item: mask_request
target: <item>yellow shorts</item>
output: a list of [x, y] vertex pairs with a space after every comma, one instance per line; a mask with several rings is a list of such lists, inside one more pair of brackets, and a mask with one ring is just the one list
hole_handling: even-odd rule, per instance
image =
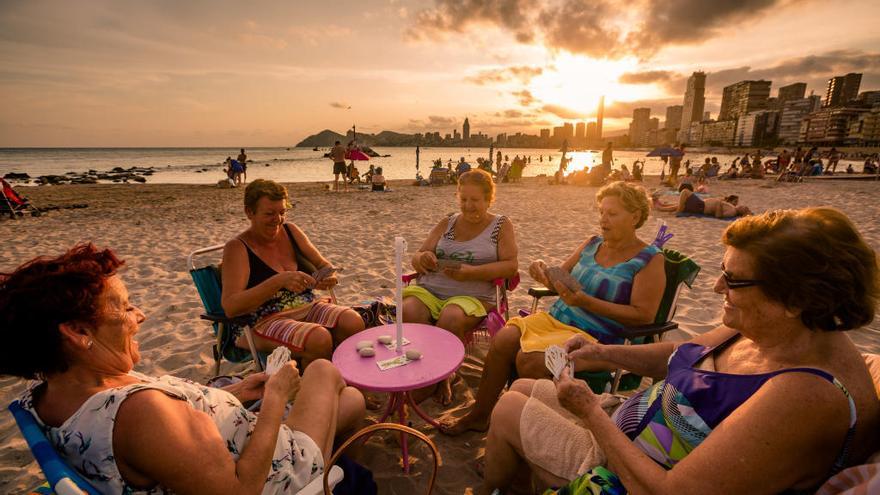
[[544, 352], [546, 348], [552, 345], [562, 346], [567, 340], [576, 335], [581, 335], [593, 342], [598, 341], [584, 331], [577, 328], [560, 322], [545, 312], [541, 311], [525, 317], [513, 317], [506, 323], [520, 329], [521, 333], [520, 343], [522, 352]]
[[454, 296], [444, 300], [437, 297], [426, 289], [416, 285], [410, 285], [404, 288], [403, 293], [404, 298], [410, 296], [415, 297], [425, 305], [429, 310], [433, 320], [439, 319], [442, 309], [451, 304], [459, 306], [467, 316], [480, 317], [485, 317], [488, 313], [480, 300], [471, 296]]

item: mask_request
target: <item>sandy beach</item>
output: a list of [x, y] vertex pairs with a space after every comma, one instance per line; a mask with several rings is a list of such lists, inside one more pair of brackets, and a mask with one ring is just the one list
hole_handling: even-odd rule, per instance
[[[242, 204], [243, 190], [197, 185], [93, 185], [19, 188], [36, 206], [88, 204], [88, 208], [52, 210], [40, 217], [0, 221], [0, 271], [8, 271], [38, 255], [56, 255], [81, 240], [112, 248], [127, 262], [122, 274], [134, 301], [147, 315], [138, 338], [143, 359], [136, 370], [152, 375], [170, 374], [204, 382], [213, 370], [211, 326], [198, 318], [203, 308], [186, 268], [186, 255], [194, 249], [224, 242], [248, 227]], [[344, 268], [337, 293], [341, 304], [354, 305], [392, 294], [394, 285], [392, 240], [396, 234], [407, 238], [411, 252], [417, 249], [432, 226], [445, 215], [458, 210], [454, 187], [414, 187], [402, 181], [392, 183], [393, 193], [358, 191], [331, 194], [319, 182], [288, 185], [294, 206], [288, 218], [303, 228], [327, 259]], [[516, 229], [522, 285], [511, 294], [512, 308], [527, 307], [531, 302], [525, 290], [534, 282], [527, 276], [528, 263], [538, 258], [559, 264], [583, 239], [598, 231], [594, 198], [597, 187], [549, 186], [544, 178], [530, 178], [519, 184], [500, 184], [492, 211], [511, 217]], [[825, 181], [820, 183], [784, 184], [756, 179], [711, 183], [712, 195], [736, 194], [757, 213], [770, 209], [830, 205], [845, 211], [875, 250], [880, 250], [879, 183], [871, 181]], [[723, 252], [719, 238], [728, 221], [697, 218], [677, 218], [671, 213], [653, 213], [639, 235], [649, 243], [663, 221], [675, 235], [667, 245], [690, 255], [703, 267], [693, 290], [683, 291], [675, 319], [681, 328], [667, 335], [667, 339], [681, 340], [719, 325], [720, 297], [712, 291]], [[400, 471], [398, 442], [390, 435], [375, 435], [364, 448], [361, 461], [374, 472], [381, 494], [408, 494], [423, 491], [430, 470], [429, 451], [423, 446], [410, 447], [414, 463], [410, 476]], [[459, 494], [481, 483], [473, 464], [483, 453], [485, 434], [471, 433], [455, 438], [444, 437], [416, 418], [413, 425], [433, 437], [443, 456], [435, 493]], [[20, 493], [40, 483], [42, 475], [8, 413], [0, 414], [0, 493]], [[473, 398], [486, 349], [484, 342], [469, 353], [459, 373], [465, 378], [457, 383], [453, 414], [467, 407]], [[869, 327], [849, 333], [863, 352], [880, 352], [880, 321], [875, 320]], [[20, 393], [24, 384], [19, 379], [0, 379], [0, 402], [4, 407]], [[423, 404], [432, 416], [440, 416], [444, 409], [430, 399]], [[647, 186], [656, 187], [657, 177], [649, 177]], [[226, 365], [224, 371], [245, 369]]]

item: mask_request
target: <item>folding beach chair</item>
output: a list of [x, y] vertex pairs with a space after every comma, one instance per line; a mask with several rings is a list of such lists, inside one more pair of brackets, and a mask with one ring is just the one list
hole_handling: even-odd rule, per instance
[[[625, 328], [617, 334], [624, 338], [624, 345], [648, 343], [661, 340], [664, 333], [678, 328], [678, 324], [671, 321], [675, 314], [679, 294], [683, 284], [691, 289], [701, 267], [687, 256], [670, 249], [663, 249], [666, 283], [660, 305], [653, 324]], [[610, 392], [614, 394], [621, 390], [631, 390], [638, 387], [642, 377], [620, 370], [612, 372], [577, 372], [576, 377], [585, 380], [596, 393], [603, 393], [610, 382]], [[554, 290], [541, 286], [529, 288], [528, 294], [534, 297], [530, 313], [536, 312], [541, 298], [558, 295]], [[520, 312], [526, 316], [529, 312]]]
[[430, 173], [429, 177], [429, 181], [431, 186], [444, 185], [450, 182], [448, 169], [440, 167], [442, 168], [433, 168]]
[[[187, 258], [187, 265], [206, 312], [199, 317], [204, 320], [211, 321], [216, 339], [213, 348], [213, 355], [215, 362], [214, 374], [219, 375], [220, 367], [223, 359], [237, 363], [249, 361], [255, 356], [258, 370], [264, 369], [266, 354], [261, 355], [256, 349], [253, 333], [247, 318], [241, 317], [228, 317], [221, 306], [222, 284], [220, 264], [209, 264], [197, 267], [195, 257], [220, 251], [225, 247], [222, 243], [193, 251]], [[312, 274], [316, 269], [311, 262], [301, 255], [299, 249], [296, 249], [297, 263], [300, 270]], [[245, 336], [250, 350], [241, 349], [234, 344], [240, 329]], [[337, 302], [332, 288], [329, 292], [333, 303]]]
[[[495, 287], [496, 297], [496, 305], [475, 329], [465, 335], [465, 345], [469, 346], [475, 342], [477, 337], [482, 337], [483, 340], [489, 340], [504, 326], [509, 317], [509, 308], [507, 292], [512, 291], [517, 287], [520, 281], [520, 277], [518, 273], [514, 277], [507, 279], [499, 278], [493, 279], [492, 283]], [[419, 277], [418, 273], [407, 274], [402, 277], [404, 284], [408, 285]]]
[[24, 214], [29, 211], [32, 216], [40, 216], [41, 212], [30, 204], [28, 200], [16, 192], [12, 186], [5, 179], [0, 178], [0, 205], [0, 214], [7, 214], [13, 219]]
[[[8, 406], [22, 435], [25, 439], [33, 456], [40, 466], [47, 481], [41, 486], [32, 490], [32, 494], [49, 495], [100, 495], [99, 491], [95, 488], [64, 460], [54, 448], [34, 416], [22, 407], [17, 399]], [[379, 423], [362, 429], [356, 433], [334, 452], [330, 461], [331, 469], [325, 471], [323, 476], [314, 479], [296, 493], [300, 495], [332, 494], [332, 488], [343, 480], [344, 472], [336, 463], [341, 455], [355, 440], [379, 430], [389, 430], [398, 431], [403, 435], [411, 435], [425, 442], [433, 453], [433, 470], [429, 481], [428, 494], [432, 491], [440, 461], [439, 452], [435, 444], [425, 434], [406, 426], [390, 423]]]

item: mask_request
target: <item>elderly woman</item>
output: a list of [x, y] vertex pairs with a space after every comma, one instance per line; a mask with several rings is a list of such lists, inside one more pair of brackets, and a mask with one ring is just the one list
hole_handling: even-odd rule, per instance
[[608, 368], [621, 367], [658, 379], [652, 386], [628, 399], [609, 419], [597, 396], [582, 382], [564, 375], [555, 385], [548, 380], [519, 381], [500, 400], [493, 414], [487, 448], [486, 488], [506, 487], [522, 470], [520, 460], [524, 459], [546, 486], [561, 486], [575, 479], [559, 493], [773, 493], [814, 490], [829, 475], [864, 458], [877, 448], [880, 428], [880, 404], [862, 357], [844, 331], [864, 326], [873, 320], [880, 295], [877, 257], [845, 215], [829, 207], [800, 210], [776, 211], [735, 221], [722, 235], [726, 250], [714, 292], [724, 296], [722, 326], [684, 343], [662, 343], [633, 346], [596, 346], [579, 336], [566, 345], [577, 369], [583, 360], [606, 363]]
[[[130, 302], [126, 287], [115, 272], [122, 263], [110, 250], [99, 251], [91, 244], [83, 244], [54, 259], [37, 258], [9, 274], [0, 274], [0, 332], [6, 344], [0, 352], [0, 374], [40, 380], [29, 385], [20, 402], [34, 415], [61, 456], [102, 493], [285, 493], [294, 492], [321, 474], [331, 452], [335, 432], [353, 426], [364, 417], [364, 401], [359, 391], [346, 386], [338, 372], [327, 360], [315, 361], [301, 377], [292, 361], [270, 377], [260, 372], [224, 390], [208, 388], [170, 376], [155, 378], [132, 371], [141, 357], [135, 336], [146, 316]], [[263, 398], [259, 416], [252, 415], [240, 402]], [[287, 418], [282, 420], [287, 402], [295, 396], [296, 400]]]
[[[463, 340], [466, 333], [474, 329], [496, 304], [493, 279], [513, 277], [517, 272], [517, 250], [513, 225], [507, 217], [490, 213], [488, 209], [494, 200], [495, 186], [489, 173], [478, 169], [462, 173], [457, 186], [460, 212], [443, 219], [434, 227], [422, 245], [412, 258], [412, 266], [418, 273], [417, 285], [410, 285], [404, 289], [404, 321], [434, 324], [451, 332]], [[441, 403], [451, 403], [451, 386], [447, 379], [439, 392]]]
[[[312, 289], [329, 289], [337, 284], [330, 262], [326, 260], [299, 227], [284, 219], [289, 207], [287, 190], [278, 183], [269, 180], [257, 179], [247, 186], [244, 197], [245, 212], [251, 226], [226, 244], [223, 254], [221, 303], [228, 316], [247, 315], [253, 325], [258, 350], [269, 351], [281, 344], [290, 348], [294, 354], [302, 358], [304, 369], [312, 360], [331, 357], [333, 347], [348, 337], [364, 329], [363, 319], [353, 309], [331, 304], [328, 298], [318, 298]], [[312, 274], [301, 271], [297, 261], [297, 254], [308, 260], [319, 270], [329, 270], [325, 277], [315, 281]], [[247, 349], [247, 343], [240, 336], [237, 345]]]
[[443, 422], [443, 432], [454, 435], [470, 430], [485, 431], [488, 427], [491, 411], [508, 380], [514, 365], [521, 377], [539, 378], [551, 376], [544, 363], [544, 350], [551, 345], [562, 345], [574, 335], [587, 335], [589, 340], [607, 344], [622, 343], [615, 332], [627, 325], [641, 325], [653, 322], [660, 304], [665, 282], [664, 259], [659, 249], [640, 240], [635, 232], [646, 222], [649, 211], [648, 199], [643, 187], [623, 182], [614, 182], [600, 189], [596, 195], [601, 233], [584, 240], [560, 267], [569, 273], [581, 288], [575, 292], [559, 281], [554, 284], [547, 278], [547, 264], [539, 260], [531, 264], [530, 273], [535, 280], [557, 291], [560, 297], [547, 312], [539, 312], [524, 318], [514, 317], [492, 338], [475, 404], [468, 414], [458, 420]]

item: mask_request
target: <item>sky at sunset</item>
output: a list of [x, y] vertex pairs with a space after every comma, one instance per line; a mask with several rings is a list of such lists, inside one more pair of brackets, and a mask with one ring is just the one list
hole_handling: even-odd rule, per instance
[[592, 0], [536, 0], [183, 1], [82, 1], [0, 0], [0, 147], [289, 146], [325, 127], [342, 133], [355, 122], [359, 131], [450, 132], [469, 116], [472, 132], [537, 132], [540, 128], [593, 118], [599, 95], [606, 95], [606, 133], [627, 127], [633, 107], [648, 106], [662, 120], [667, 105], [681, 104], [686, 79], [694, 69], [707, 71], [707, 110], [717, 116], [722, 86], [744, 79], [771, 79], [774, 94], [781, 85], [802, 81], [819, 95], [830, 76], [862, 71], [862, 89], [880, 89], [880, 1], [739, 0]]

